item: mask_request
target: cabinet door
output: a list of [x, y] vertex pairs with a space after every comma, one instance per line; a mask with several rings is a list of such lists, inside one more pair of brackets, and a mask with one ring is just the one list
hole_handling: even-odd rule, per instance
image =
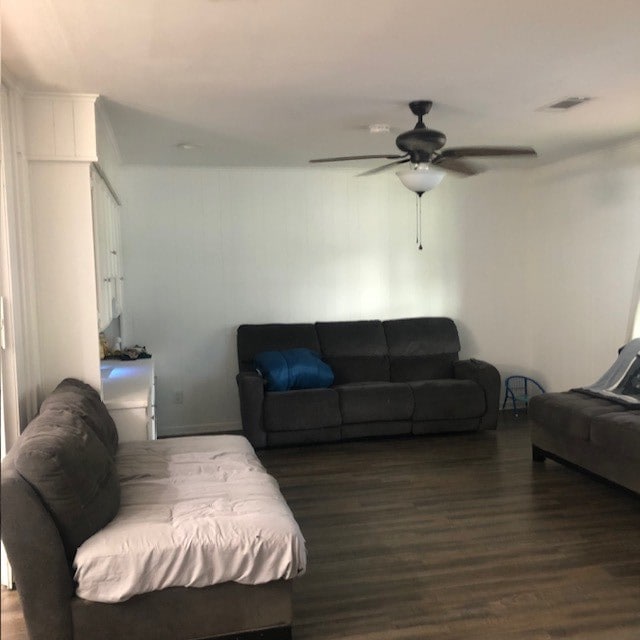
[[155, 401], [155, 377], [152, 367], [151, 376], [151, 384], [149, 392], [149, 397], [147, 409], [147, 436], [149, 440], [153, 440], [157, 439], [157, 432], [155, 410], [156, 412]]
[[121, 225], [120, 221], [121, 211], [119, 206], [113, 206], [111, 210], [111, 221], [112, 245], [111, 251], [113, 270], [113, 300], [112, 311], [113, 317], [119, 317], [123, 309], [123, 289], [124, 279], [122, 259]]
[[96, 281], [99, 329], [104, 330], [110, 323], [112, 319], [111, 308], [111, 291], [108, 230], [106, 200], [102, 191], [102, 186], [96, 174], [92, 172], [92, 201], [94, 236], [94, 244], [96, 271]]
[[147, 408], [143, 407], [113, 410], [110, 413], [115, 422], [118, 435], [119, 442], [124, 442], [143, 441], [149, 439], [149, 423], [147, 413]]
[[123, 278], [121, 256], [120, 224], [119, 220], [120, 208], [114, 197], [98, 172], [92, 169], [92, 200], [94, 231], [94, 237], [99, 327], [101, 331], [107, 328], [113, 319], [122, 313], [122, 290]]

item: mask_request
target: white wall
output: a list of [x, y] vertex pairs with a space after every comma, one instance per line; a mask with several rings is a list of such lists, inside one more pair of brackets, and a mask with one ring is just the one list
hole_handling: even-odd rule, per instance
[[435, 232], [438, 241], [446, 247], [448, 267], [443, 280], [443, 287], [447, 295], [448, 314], [456, 320], [461, 337], [461, 357], [479, 357], [495, 364], [504, 376], [515, 372], [530, 374], [529, 365], [530, 346], [526, 313], [524, 307], [527, 267], [524, 250], [526, 243], [526, 194], [530, 178], [524, 171], [488, 171], [488, 172], [462, 180], [449, 180], [445, 188], [438, 192], [438, 219], [440, 223]]
[[119, 196], [121, 160], [115, 137], [110, 121], [100, 98], [96, 101], [95, 110], [96, 150], [98, 162], [103, 172], [107, 177], [111, 185]]
[[542, 372], [549, 389], [560, 390], [593, 383], [612, 363], [617, 350], [629, 337], [630, 318], [635, 294], [635, 281], [640, 259], [640, 139], [630, 143], [596, 153], [587, 154], [533, 172], [528, 199], [528, 268], [530, 276], [527, 318], [532, 341], [531, 368]]
[[[400, 185], [395, 176], [367, 180], [353, 178], [353, 171], [247, 169], [243, 170], [125, 168], [122, 174], [124, 204], [123, 229], [126, 283], [124, 340], [145, 344], [157, 360], [159, 431], [173, 426], [239, 423], [236, 377], [235, 329], [240, 323], [282, 322], [376, 318], [447, 314], [450, 309], [447, 279], [450, 259], [447, 246], [438, 238], [437, 221], [430, 222], [425, 210], [424, 251], [416, 251], [414, 196]], [[184, 392], [184, 405], [173, 404], [176, 390]]]
[[[618, 346], [624, 342], [640, 245], [637, 144], [531, 171], [492, 171], [466, 180], [449, 177], [423, 200], [423, 252], [415, 250], [415, 199], [392, 174], [356, 179], [352, 170], [280, 169], [204, 169], [123, 167], [121, 178], [124, 203], [123, 228], [126, 283], [124, 341], [145, 344], [157, 359], [159, 432], [164, 433], [238, 425], [239, 415], [236, 385], [235, 328], [242, 323], [281, 322], [443, 315], [455, 318], [461, 333], [462, 357], [478, 356], [496, 364], [504, 376], [520, 372], [537, 378], [554, 391], [594, 381], [610, 364]], [[175, 392], [183, 392], [184, 404], [174, 404]], [[603, 178], [603, 162], [613, 163]]]

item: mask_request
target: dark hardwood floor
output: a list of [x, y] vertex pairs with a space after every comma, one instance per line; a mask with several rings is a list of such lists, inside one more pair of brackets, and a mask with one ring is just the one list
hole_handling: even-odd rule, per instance
[[[532, 463], [526, 418], [503, 419], [497, 432], [368, 441], [271, 450], [260, 453], [266, 468], [277, 478], [308, 542], [308, 574], [297, 580], [294, 587], [294, 640], [476, 640], [532, 640], [573, 638], [583, 640], [638, 640], [640, 636], [640, 497], [553, 462]], [[2, 640], [27, 640], [15, 593], [2, 591]]]

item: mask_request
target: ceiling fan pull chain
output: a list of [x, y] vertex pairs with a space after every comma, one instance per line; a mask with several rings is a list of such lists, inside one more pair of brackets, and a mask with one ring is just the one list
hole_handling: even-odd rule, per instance
[[416, 244], [419, 244], [419, 207], [420, 197], [416, 195], [416, 208], [415, 212], [416, 224]]
[[418, 205], [419, 209], [418, 214], [418, 233], [419, 243], [418, 248], [421, 252], [423, 250], [422, 241], [422, 193], [418, 195]]

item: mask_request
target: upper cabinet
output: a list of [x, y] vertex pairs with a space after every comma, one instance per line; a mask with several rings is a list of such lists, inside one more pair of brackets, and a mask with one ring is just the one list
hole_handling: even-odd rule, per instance
[[100, 123], [96, 121], [102, 112], [97, 111], [96, 94], [76, 94], [30, 93], [25, 98], [26, 139], [27, 157], [33, 163], [37, 162], [40, 168], [45, 167], [49, 174], [53, 175], [53, 165], [90, 166], [91, 194], [91, 207], [95, 260], [95, 277], [99, 331], [106, 329], [110, 323], [122, 313], [123, 286], [122, 259], [120, 229], [120, 201], [115, 191], [101, 167], [98, 151], [98, 124], [104, 129], [104, 114]]
[[113, 320], [121, 315], [123, 307], [123, 291], [124, 277], [122, 265], [122, 249], [120, 225], [121, 209], [119, 199], [98, 165], [93, 164], [91, 170], [91, 186], [96, 272], [96, 281], [98, 312], [98, 323], [100, 332], [106, 329]]

